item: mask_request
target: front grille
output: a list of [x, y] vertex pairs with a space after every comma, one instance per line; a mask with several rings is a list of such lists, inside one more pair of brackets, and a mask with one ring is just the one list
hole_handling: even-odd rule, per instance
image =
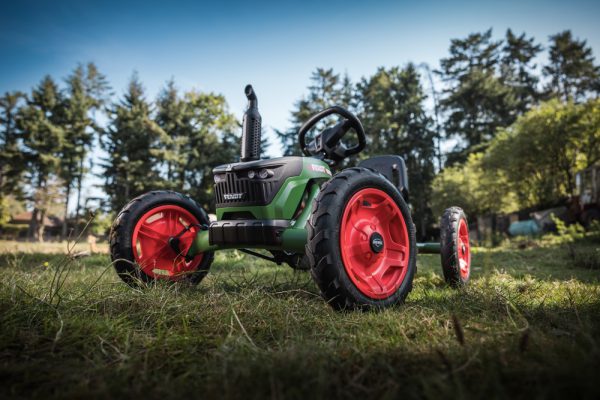
[[[303, 168], [304, 159], [300, 157], [284, 157], [276, 159], [260, 160], [222, 165], [214, 168], [213, 173], [215, 177], [215, 200], [217, 208], [230, 207], [257, 206], [265, 206], [271, 203], [283, 185], [287, 178], [300, 175]], [[257, 176], [248, 179], [248, 173], [252, 170], [256, 173], [265, 168], [271, 172], [271, 177], [262, 179]]]
[[217, 208], [225, 207], [246, 206], [260, 206], [269, 204], [275, 194], [277, 187], [276, 182], [268, 180], [250, 179], [246, 177], [241, 177], [234, 172], [228, 172], [224, 174], [225, 180], [215, 184], [215, 198]]

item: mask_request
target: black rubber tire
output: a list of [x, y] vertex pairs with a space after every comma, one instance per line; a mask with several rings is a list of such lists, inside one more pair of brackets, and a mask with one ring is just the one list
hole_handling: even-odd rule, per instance
[[[333, 308], [338, 310], [351, 309], [381, 309], [403, 302], [412, 289], [412, 283], [416, 270], [416, 248], [415, 227], [412, 221], [409, 208], [397, 188], [382, 175], [372, 170], [364, 168], [348, 168], [337, 174], [323, 185], [319, 194], [313, 203], [312, 213], [307, 224], [308, 236], [306, 251], [311, 267], [311, 275], [318, 286], [322, 296]], [[356, 287], [348, 275], [343, 263], [340, 246], [340, 226], [346, 205], [355, 193], [363, 188], [377, 188], [388, 194], [397, 204], [406, 223], [409, 239], [409, 254], [408, 271], [401, 285], [395, 293], [384, 299], [374, 299], [366, 296]]]
[[460, 221], [464, 220], [468, 228], [468, 222], [464, 211], [458, 207], [452, 207], [445, 210], [442, 216], [440, 224], [441, 263], [444, 277], [447, 284], [453, 287], [458, 287], [466, 285], [470, 277], [470, 272], [466, 279], [461, 276], [460, 271], [458, 241], [458, 233]]
[[[137, 286], [141, 283], [151, 283], [156, 280], [142, 271], [137, 265], [134, 260], [132, 244], [132, 237], [133, 231], [139, 219], [147, 212], [153, 208], [164, 205], [176, 205], [185, 209], [197, 218], [200, 224], [209, 225], [209, 219], [207, 214], [199, 204], [188, 196], [172, 191], [153, 191], [144, 194], [130, 201], [119, 213], [112, 225], [109, 238], [111, 259], [119, 276], [123, 281], [132, 286]], [[196, 285], [206, 276], [214, 258], [214, 252], [206, 252], [196, 272], [188, 275], [181, 281]]]

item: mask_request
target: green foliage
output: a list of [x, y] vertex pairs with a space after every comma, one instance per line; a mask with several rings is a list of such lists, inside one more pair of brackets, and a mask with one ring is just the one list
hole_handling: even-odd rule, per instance
[[24, 151], [28, 166], [28, 183], [37, 188], [42, 187], [51, 175], [58, 175], [60, 163], [60, 153], [64, 140], [64, 131], [61, 125], [63, 114], [62, 106], [63, 98], [56, 83], [50, 76], [46, 76], [38, 86], [34, 88], [26, 106], [20, 109], [18, 120], [19, 129], [23, 132]]
[[11, 216], [8, 207], [8, 200], [6, 197], [2, 196], [1, 198], [0, 196], [0, 228], [1, 228], [9, 221]]
[[549, 51], [549, 64], [544, 67], [544, 74], [551, 79], [547, 87], [550, 94], [561, 98], [565, 101], [573, 100], [576, 101], [581, 101], [589, 94], [596, 93], [600, 93], [600, 66], [594, 65], [594, 58], [592, 54], [592, 49], [588, 46], [586, 41], [573, 38], [571, 30], [567, 30], [551, 36], [551, 45]]
[[533, 37], [527, 38], [525, 32], [517, 36], [508, 28], [506, 35], [502, 52], [500, 67], [500, 75], [503, 84], [511, 88], [516, 101], [512, 110], [510, 110], [512, 118], [525, 112], [538, 102], [540, 98], [540, 94], [537, 89], [539, 78], [535, 71], [536, 65], [533, 61], [542, 49], [541, 45], [536, 43]]
[[443, 211], [451, 205], [461, 206], [469, 217], [491, 213], [515, 211], [519, 207], [514, 193], [507, 189], [509, 177], [500, 170], [491, 170], [484, 167], [484, 153], [475, 153], [470, 155], [464, 164], [448, 167], [435, 177], [432, 186], [432, 209], [435, 215], [441, 215]]
[[548, 101], [529, 111], [508, 128], [501, 131], [484, 152], [472, 154], [464, 164], [445, 169], [436, 178], [433, 184], [433, 208], [438, 212], [449, 204], [456, 204], [463, 207], [471, 215], [515, 211], [522, 208], [552, 206], [564, 199], [575, 194], [575, 172], [600, 162], [600, 99], [594, 99], [581, 104], [562, 103], [557, 100]]
[[161, 142], [166, 140], [164, 131], [151, 118], [151, 105], [146, 101], [143, 87], [135, 73], [129, 83], [127, 91], [119, 103], [113, 104], [109, 112], [110, 123], [103, 133], [100, 141], [102, 146], [109, 156], [102, 162], [105, 170], [105, 191], [109, 197], [113, 210], [118, 210], [133, 198], [143, 193], [153, 189], [161, 188], [161, 184], [159, 168], [162, 153]]
[[4, 196], [11, 194], [19, 194], [23, 188], [22, 181], [22, 175], [25, 169], [24, 156], [20, 148], [20, 134], [16, 123], [18, 110], [20, 104], [24, 96], [22, 92], [6, 92], [0, 99], [0, 125], [2, 128], [0, 131], [0, 202]]
[[175, 86], [174, 82], [170, 81], [158, 97], [155, 121], [164, 133], [160, 156], [162, 187], [189, 194], [205, 207], [212, 207], [213, 198], [212, 191], [212, 169], [217, 165], [235, 160], [239, 155], [239, 137], [235, 132], [240, 129], [239, 124], [229, 110], [225, 98], [221, 95], [191, 91], [181, 96]]
[[97, 236], [108, 237], [109, 232], [115, 217], [115, 214], [111, 212], [110, 213], [104, 212], [101, 210], [95, 210], [93, 218], [88, 229], [89, 232]]
[[66, 80], [67, 86], [63, 107], [63, 118], [61, 122], [65, 135], [63, 144], [61, 149], [60, 176], [64, 183], [65, 189], [65, 202], [64, 219], [62, 236], [65, 237], [67, 233], [67, 224], [69, 201], [72, 188], [77, 188], [78, 193], [76, 211], [76, 216], [79, 215], [79, 204], [83, 177], [86, 172], [84, 161], [89, 150], [93, 143], [94, 133], [100, 131], [94, 119], [94, 113], [102, 106], [104, 101], [103, 97], [109, 88], [105, 78], [97, 69], [93, 63], [89, 63], [86, 67], [80, 64]]
[[532, 110], [520, 118], [509, 128], [501, 132], [495, 141], [491, 143], [485, 157], [485, 162], [489, 171], [501, 171], [509, 178], [507, 190], [514, 192], [518, 198], [520, 207], [552, 205], [564, 198], [575, 194], [575, 173], [600, 161], [600, 100], [596, 99], [582, 104], [561, 103], [557, 100], [551, 100]]
[[143, 87], [135, 75], [122, 102], [112, 105], [109, 126], [101, 140], [102, 145], [109, 155], [104, 164], [106, 181], [105, 190], [110, 196], [112, 210], [118, 210], [133, 197], [153, 189], [170, 189], [189, 194], [208, 209], [212, 203], [212, 170], [215, 166], [235, 159], [239, 154], [239, 141], [235, 131], [240, 127], [234, 116], [229, 112], [225, 98], [221, 95], [190, 91], [181, 96], [172, 80], [168, 83], [158, 97], [155, 108], [145, 99]]
[[50, 76], [46, 76], [39, 85], [34, 88], [24, 107], [20, 108], [17, 123], [18, 128], [22, 133], [25, 159], [27, 164], [26, 182], [29, 188], [28, 198], [33, 207], [32, 219], [30, 229], [30, 234], [39, 240], [43, 240], [44, 226], [43, 221], [53, 200], [53, 190], [61, 171], [61, 151], [65, 142], [65, 132], [62, 123], [64, 116], [64, 98], [57, 85]]
[[[448, 115], [444, 128], [448, 137], [456, 137], [462, 140], [448, 159], [450, 163], [465, 160], [472, 148], [493, 138], [497, 128], [509, 125], [514, 119], [514, 110], [518, 105], [515, 94], [499, 75], [500, 52], [502, 41], [492, 41], [492, 29], [482, 33], [474, 33], [463, 39], [452, 39], [450, 49], [450, 56], [439, 61], [442, 69], [438, 72], [447, 86], [444, 91], [445, 95], [440, 104], [442, 108]], [[505, 57], [504, 62], [507, 74], [513, 69], [518, 68]], [[505, 50], [520, 54], [521, 50], [511, 42]]]
[[0, 197], [0, 228], [4, 228], [10, 220], [12, 216], [20, 213], [26, 210], [25, 209], [23, 202], [14, 195], [4, 195]]

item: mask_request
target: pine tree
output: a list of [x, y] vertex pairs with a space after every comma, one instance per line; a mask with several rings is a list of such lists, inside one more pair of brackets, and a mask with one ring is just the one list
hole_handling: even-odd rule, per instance
[[492, 40], [492, 29], [482, 33], [470, 34], [466, 39], [452, 39], [450, 49], [450, 56], [441, 60], [441, 71], [437, 71], [448, 87], [444, 90], [445, 96], [440, 103], [441, 107], [447, 114], [445, 125], [445, 132], [448, 137], [456, 137], [462, 140], [453, 153], [447, 157], [449, 162], [464, 161], [473, 147], [485, 142], [492, 138], [496, 133], [497, 128], [509, 125], [514, 120], [513, 111], [517, 105], [511, 88], [507, 86], [496, 76], [496, 72], [500, 58], [499, 50], [502, 42]]
[[159, 127], [163, 130], [167, 139], [164, 141], [163, 145], [161, 158], [164, 164], [161, 169], [165, 177], [165, 183], [168, 189], [182, 191], [185, 183], [185, 169], [187, 161], [185, 150], [192, 134], [192, 126], [190, 122], [190, 115], [188, 111], [188, 104], [181, 98], [173, 80], [170, 80], [159, 94], [156, 103], [156, 114], [155, 121]]
[[[90, 107], [89, 111], [92, 123], [89, 128], [94, 133], [99, 136], [102, 132], [102, 128], [96, 123], [97, 112], [103, 110], [109, 99], [111, 89], [105, 75], [101, 74], [98, 70], [95, 64], [90, 62], [86, 66], [86, 71], [85, 88], [87, 97], [90, 102]], [[82, 187], [84, 175], [88, 172], [84, 165], [84, 157], [81, 157], [76, 178], [77, 195], [76, 200], [75, 219], [76, 223], [79, 219], [81, 204]], [[93, 137], [89, 149], [83, 148], [89, 151], [94, 144]]]
[[[302, 124], [308, 120], [314, 114], [326, 108], [337, 105], [347, 108], [353, 108], [354, 90], [352, 83], [347, 75], [343, 77], [334, 73], [333, 69], [329, 69], [317, 68], [312, 74], [310, 79], [311, 83], [308, 88], [309, 94], [295, 103], [295, 108], [291, 113], [291, 121], [292, 125], [288, 130], [284, 131], [275, 130], [276, 134], [280, 140], [284, 148], [284, 155], [300, 155], [301, 151], [297, 142], [297, 133]], [[324, 129], [325, 125], [320, 125], [316, 129]]]
[[160, 93], [157, 100], [157, 110], [155, 120], [164, 133], [161, 154], [162, 164], [160, 168], [166, 187], [188, 194], [207, 208], [211, 208], [213, 204], [212, 187], [212, 169], [217, 165], [235, 160], [239, 155], [239, 137], [235, 132], [240, 129], [239, 123], [229, 111], [225, 98], [220, 95], [190, 91], [181, 97], [172, 79]]
[[593, 93], [597, 94], [600, 93], [600, 67], [594, 64], [594, 58], [591, 47], [587, 46], [586, 40], [576, 40], [569, 29], [550, 37], [551, 42], [549, 58], [549, 64], [545, 66], [543, 70], [545, 75], [550, 78], [550, 82], [547, 88], [549, 94], [561, 98], [565, 101], [571, 99], [575, 101], [581, 101], [588, 95]]
[[20, 138], [16, 123], [19, 106], [25, 95], [20, 92], [6, 92], [0, 99], [0, 200], [6, 196], [19, 193], [22, 189], [21, 180], [24, 170], [23, 155], [20, 146]]
[[407, 165], [411, 197], [418, 200], [413, 203], [415, 220], [419, 227], [419, 231], [423, 236], [427, 228], [433, 221], [429, 207], [430, 193], [430, 186], [434, 173], [435, 133], [432, 129], [432, 119], [426, 114], [423, 103], [426, 97], [420, 81], [420, 76], [413, 64], [409, 64], [404, 68], [393, 67], [389, 69], [379, 68], [375, 74], [367, 79], [363, 78], [357, 89], [360, 100], [359, 114], [368, 137], [368, 145], [363, 157], [382, 154], [395, 154], [403, 157]]
[[517, 37], [509, 28], [506, 33], [506, 39], [502, 48], [501, 71], [501, 78], [503, 83], [512, 89], [516, 102], [513, 112], [512, 119], [517, 116], [523, 114], [539, 101], [540, 95], [537, 87], [539, 79], [535, 71], [536, 65], [533, 61], [538, 54], [542, 49], [541, 45], [535, 43], [535, 39], [526, 37], [525, 32]]
[[34, 88], [26, 105], [19, 112], [17, 124], [23, 136], [24, 148], [27, 165], [26, 181], [32, 191], [28, 199], [33, 203], [33, 211], [28, 235], [42, 242], [44, 231], [44, 221], [47, 215], [49, 204], [52, 200], [49, 195], [50, 190], [60, 172], [60, 155], [64, 140], [64, 132], [61, 126], [61, 122], [64, 117], [64, 101], [57, 85], [50, 76], [46, 76], [38, 86]]
[[131, 199], [147, 191], [163, 187], [159, 172], [159, 167], [162, 162], [161, 157], [161, 143], [164, 139], [164, 133], [151, 118], [151, 107], [145, 98], [143, 86], [135, 73], [129, 83], [127, 91], [120, 102], [113, 104], [109, 112], [109, 125], [102, 135], [100, 142], [102, 147], [108, 154], [107, 158], [103, 160], [105, 183], [104, 187], [110, 201], [113, 210], [119, 210]]
[[94, 64], [87, 64], [87, 69], [80, 64], [66, 80], [67, 86], [64, 108], [64, 118], [62, 122], [65, 133], [64, 145], [61, 151], [61, 177], [64, 183], [65, 199], [64, 219], [62, 230], [62, 238], [66, 237], [68, 226], [68, 212], [70, 196], [73, 188], [77, 189], [76, 223], [79, 212], [79, 208], [83, 176], [87, 172], [84, 166], [86, 156], [93, 143], [94, 133], [97, 129], [93, 116], [94, 111], [101, 107], [103, 93], [107, 88], [104, 76], [99, 74]]
[[227, 103], [223, 96], [211, 93], [187, 92], [184, 98], [187, 105], [188, 123], [190, 127], [188, 140], [185, 144], [180, 155], [183, 159], [184, 163], [181, 186], [183, 190], [204, 206], [213, 209], [213, 189], [212, 170], [215, 166], [235, 160], [240, 155], [239, 134], [239, 123], [229, 111]]

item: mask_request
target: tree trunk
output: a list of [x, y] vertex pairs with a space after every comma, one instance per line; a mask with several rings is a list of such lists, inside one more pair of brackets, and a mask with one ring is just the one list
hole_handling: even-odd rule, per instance
[[27, 235], [28, 239], [32, 241], [35, 239], [35, 233], [37, 232], [38, 218], [39, 211], [37, 207], [32, 211], [32, 212]]
[[69, 201], [71, 190], [71, 186], [69, 183], [66, 187], [66, 195], [64, 213], [62, 228], [61, 236], [61, 240], [65, 240], [67, 238], [68, 230], [68, 211]]
[[83, 156], [80, 161], [79, 170], [79, 172], [77, 178], [77, 195], [76, 206], [75, 219], [74, 234], [77, 235], [80, 233], [78, 232], [79, 226], [79, 217], [81, 197], [82, 188], [83, 170]]
[[42, 209], [40, 213], [40, 217], [37, 228], [37, 241], [41, 243], [42, 242], [44, 241], [44, 233], [45, 227], [44, 222], [46, 214], [46, 209]]

